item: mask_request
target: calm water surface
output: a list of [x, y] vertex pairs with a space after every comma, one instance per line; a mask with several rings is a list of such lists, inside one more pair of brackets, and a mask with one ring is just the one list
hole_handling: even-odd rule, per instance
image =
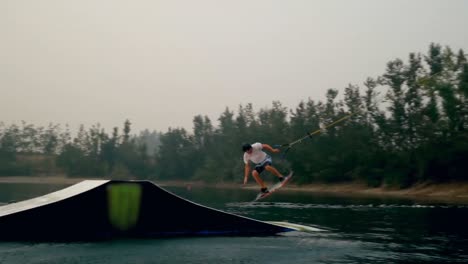
[[[425, 202], [408, 200], [346, 197], [298, 192], [279, 191], [263, 202], [250, 203], [256, 194], [254, 190], [236, 189], [192, 188], [191, 192], [183, 188], [166, 187], [171, 191], [183, 197], [204, 205], [229, 212], [261, 220], [276, 221], [286, 221], [316, 227], [323, 231], [310, 233], [290, 232], [283, 235], [266, 237], [215, 237], [203, 238], [197, 237], [136, 240], [123, 240], [87, 243], [24, 243], [0, 242], [0, 263], [176, 263], [468, 263], [468, 206]], [[31, 198], [61, 189], [66, 185], [26, 184], [0, 184], [0, 204]]]

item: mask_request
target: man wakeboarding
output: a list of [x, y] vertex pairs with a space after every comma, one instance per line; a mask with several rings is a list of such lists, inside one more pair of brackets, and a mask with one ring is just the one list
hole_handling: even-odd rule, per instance
[[260, 175], [264, 170], [266, 170], [278, 177], [278, 178], [281, 183], [284, 179], [284, 176], [274, 167], [272, 165], [272, 157], [262, 150], [265, 149], [273, 153], [279, 153], [281, 149], [273, 148], [267, 144], [262, 144], [258, 142], [253, 144], [243, 144], [242, 149], [244, 153], [243, 158], [245, 164], [244, 171], [244, 185], [247, 183], [251, 168], [250, 166], [250, 162], [254, 162], [255, 166], [254, 170], [252, 170], [252, 175], [261, 188], [261, 193], [268, 193], [269, 191], [265, 184]]

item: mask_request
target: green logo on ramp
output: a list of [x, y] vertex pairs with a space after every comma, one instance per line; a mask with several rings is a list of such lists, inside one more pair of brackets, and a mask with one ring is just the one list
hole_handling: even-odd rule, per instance
[[142, 189], [140, 185], [136, 183], [115, 183], [108, 186], [107, 185], [108, 208], [108, 214], [110, 222], [113, 227], [122, 231], [126, 231], [134, 227], [137, 223], [139, 216], [141, 203], [141, 199]]

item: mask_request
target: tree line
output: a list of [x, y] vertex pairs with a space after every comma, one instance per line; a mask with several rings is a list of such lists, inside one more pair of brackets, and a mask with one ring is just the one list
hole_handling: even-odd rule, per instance
[[295, 170], [297, 183], [362, 181], [372, 186], [388, 185], [407, 187], [419, 182], [428, 181], [439, 182], [468, 180], [468, 63], [463, 50], [455, 52], [449, 47], [431, 43], [426, 54], [410, 53], [407, 60], [397, 59], [388, 62], [383, 75], [365, 80], [362, 86], [349, 84], [341, 93], [335, 89], [328, 90], [324, 101], [309, 98], [302, 101], [293, 109], [285, 108], [280, 101], [273, 101], [271, 107], [255, 110], [251, 103], [240, 105], [236, 111], [227, 108], [219, 115], [217, 127], [207, 116], [197, 115], [193, 118], [193, 131], [182, 128], [169, 128], [166, 133], [144, 131], [138, 135], [131, 135], [131, 122], [126, 120], [121, 131], [116, 126], [110, 135], [97, 124], [88, 129], [81, 126], [76, 136], [72, 138], [68, 128], [62, 129], [60, 125], [51, 124], [46, 128], [34, 126], [23, 122], [21, 126], [0, 124], [0, 175], [30, 175], [62, 172], [70, 176], [172, 180], [200, 180], [210, 182], [241, 182], [243, 177], [242, 143], [263, 142], [271, 145], [288, 143], [347, 115], [351, 115], [348, 119], [319, 133], [294, 146], [283, 160], [280, 155], [274, 156], [274, 163], [285, 173], [290, 169]]

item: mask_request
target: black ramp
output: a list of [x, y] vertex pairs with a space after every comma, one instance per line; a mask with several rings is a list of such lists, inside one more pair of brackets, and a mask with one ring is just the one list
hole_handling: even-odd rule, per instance
[[148, 181], [84, 181], [66, 189], [40, 197], [25, 201], [0, 207], [0, 240], [87, 240], [120, 238], [124, 237], [141, 238], [168, 236], [245, 235], [272, 235], [282, 232], [292, 231], [292, 229], [224, 212], [194, 203], [177, 196]]

